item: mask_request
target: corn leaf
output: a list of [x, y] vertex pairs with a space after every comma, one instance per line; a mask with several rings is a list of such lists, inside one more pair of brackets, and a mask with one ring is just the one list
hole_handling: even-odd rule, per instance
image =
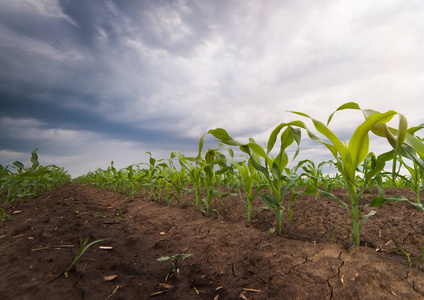
[[354, 102], [349, 102], [342, 105], [338, 108], [332, 113], [330, 115], [327, 122], [327, 126], [328, 126], [332, 119], [334, 115], [337, 111], [340, 111], [346, 109], [359, 109], [360, 111], [360, 108], [358, 104]]
[[243, 144], [235, 140], [228, 134], [226, 130], [221, 128], [217, 128], [217, 129], [207, 131], [215, 137], [220, 141], [228, 145], [233, 146], [242, 146]]

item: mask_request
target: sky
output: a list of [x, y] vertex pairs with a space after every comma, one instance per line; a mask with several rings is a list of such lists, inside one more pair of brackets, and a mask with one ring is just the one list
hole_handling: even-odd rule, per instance
[[[28, 165], [31, 151], [37, 147], [41, 165], [54, 164], [64, 168], [74, 177], [109, 166], [113, 159], [117, 168], [148, 161], [147, 150], [156, 158], [169, 158], [171, 151], [181, 151], [187, 156], [197, 155], [199, 138], [210, 129], [225, 128], [231, 136], [243, 142], [252, 137], [259, 143], [265, 143], [270, 133], [278, 124], [302, 118], [287, 111], [300, 111], [324, 122], [343, 103], [354, 101], [362, 107], [384, 112], [391, 109], [405, 115], [411, 127], [424, 123], [424, 2], [420, 0], [354, 1], [301, 0], [297, 1], [267, 0], [89, 0], [0, 0], [0, 163], [4, 166], [18, 160]], [[359, 111], [342, 111], [335, 115], [329, 127], [347, 141], [354, 130], [364, 119]], [[300, 159], [311, 159], [318, 162], [332, 158], [327, 150], [303, 134]], [[387, 145], [386, 141], [372, 138], [373, 151], [383, 151]], [[215, 147], [217, 143], [212, 136], [207, 136], [205, 147]], [[394, 127], [398, 119], [394, 116]]]

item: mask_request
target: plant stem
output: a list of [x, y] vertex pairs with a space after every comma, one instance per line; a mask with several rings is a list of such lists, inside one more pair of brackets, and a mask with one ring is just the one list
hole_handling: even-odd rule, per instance
[[252, 203], [251, 199], [246, 199], [247, 205], [247, 219], [248, 223], [251, 223], [252, 206]]
[[353, 241], [355, 246], [358, 246], [360, 243], [360, 223], [359, 225], [360, 219], [359, 200], [356, 193], [356, 189], [354, 185], [349, 180], [345, 180], [349, 198], [349, 200], [351, 204], [351, 212], [353, 227]]
[[360, 219], [360, 214], [358, 209], [358, 205], [357, 204], [353, 206], [352, 207], [352, 213], [353, 231], [353, 241], [355, 246], [358, 246], [360, 243], [360, 223], [359, 225]]

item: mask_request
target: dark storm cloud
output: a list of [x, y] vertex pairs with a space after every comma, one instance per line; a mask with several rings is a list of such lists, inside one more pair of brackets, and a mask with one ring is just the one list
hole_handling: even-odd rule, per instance
[[[36, 40], [48, 42], [59, 48], [66, 46], [61, 42], [64, 42], [63, 37], [71, 33], [69, 29], [68, 24], [65, 20], [58, 18], [46, 17], [45, 15], [34, 13], [33, 7], [22, 6], [18, 5], [20, 1], [11, 1], [8, 3], [3, 3], [0, 12], [0, 23], [2, 27], [2, 30], [7, 30], [23, 38], [26, 37]], [[2, 47], [8, 47], [4, 43]]]
[[[97, 105], [96, 97], [85, 97], [86, 94], [104, 94], [102, 100], [118, 110], [122, 107], [120, 101], [124, 98], [142, 97], [146, 103], [164, 81], [171, 83], [186, 75], [173, 73], [168, 70], [159, 68], [153, 64], [145, 53], [129, 48], [128, 41], [135, 41], [148, 50], [157, 49], [165, 51], [166, 55], [177, 55], [189, 56], [195, 48], [209, 37], [211, 30], [207, 20], [211, 18], [211, 13], [219, 14], [212, 4], [192, 2], [188, 6], [181, 1], [59, 1], [61, 17], [52, 17], [34, 13], [29, 9], [13, 8], [12, 4], [0, 14], [0, 25], [4, 34], [10, 36], [12, 44], [5, 43], [0, 46], [0, 63], [2, 67], [0, 71], [1, 89], [31, 96], [42, 94], [42, 103], [61, 102], [63, 94], [53, 95], [53, 89], [69, 90], [72, 95], [80, 93], [80, 97], [74, 97], [71, 102], [84, 104], [86, 106]], [[229, 5], [223, 2], [220, 11], [224, 11]], [[64, 106], [70, 104], [62, 100]], [[44, 94], [47, 90], [49, 95]]]
[[[69, 154], [69, 158], [58, 161], [74, 168], [75, 174], [118, 156], [125, 157], [121, 164], [131, 163], [133, 154], [138, 158], [139, 149], [157, 151], [165, 158], [171, 150], [197, 152], [198, 139], [209, 129], [223, 126], [234, 138], [246, 140], [252, 136], [261, 144], [268, 139], [270, 131], [280, 123], [294, 119], [286, 110], [302, 111], [322, 121], [341, 104], [348, 101], [357, 101], [365, 108], [400, 110], [421, 121], [423, 115], [414, 108], [422, 102], [422, 71], [417, 62], [422, 61], [423, 46], [422, 35], [424, 6], [418, 2], [391, 1], [377, 6], [376, 2], [288, 1], [216, 0], [212, 1], [156, 0], [0, 0], [0, 163], [43, 145], [51, 157]], [[336, 135], [348, 140], [352, 134], [351, 115], [338, 115], [332, 123]], [[304, 142], [304, 153], [324, 153], [314, 143]], [[205, 141], [205, 148], [217, 145], [209, 136]]]
[[[233, 23], [228, 17], [232, 10], [237, 7], [242, 12], [244, 7], [243, 2], [219, 1], [215, 3], [195, 1], [73, 1], [58, 1], [58, 11], [53, 14], [34, 13], [34, 7], [21, 6], [8, 3], [5, 10], [0, 15], [0, 28], [9, 38], [9, 43], [0, 44], [0, 90], [18, 97], [25, 97], [27, 102], [34, 101], [32, 105], [21, 106], [20, 112], [14, 111], [15, 114], [29, 115], [34, 111], [34, 106], [45, 113], [36, 116], [50, 122], [50, 116], [46, 113], [51, 110], [50, 106], [63, 107], [61, 119], [69, 119], [66, 112], [71, 111], [73, 116], [90, 112], [97, 115], [97, 119], [126, 123], [137, 123], [138, 127], [147, 127], [146, 123], [165, 117], [173, 123], [177, 123], [182, 113], [170, 115], [168, 105], [163, 113], [148, 109], [157, 102], [153, 97], [163, 97], [165, 106], [173, 101], [177, 101], [186, 95], [185, 89], [178, 96], [164, 89], [183, 86], [190, 82], [192, 74], [171, 65], [167, 66], [167, 61], [179, 56], [189, 58], [198, 47], [219, 31], [232, 28]], [[151, 59], [149, 52], [159, 50], [171, 58], [158, 63]], [[128, 111], [135, 112], [130, 107], [135, 103], [139, 104], [140, 120], [134, 121], [134, 116], [128, 116]], [[140, 50], [132, 48], [128, 45], [129, 40], [144, 49]], [[224, 78], [234, 78], [234, 75], [224, 74]], [[85, 123], [78, 123], [82, 128]], [[88, 122], [87, 129], [91, 129]], [[187, 87], [187, 91], [193, 90]]]
[[[178, 53], [186, 55], [190, 53], [190, 49], [203, 42], [208, 36], [209, 27], [206, 22], [210, 11], [203, 9], [200, 2], [191, 2], [189, 6], [182, 1], [106, 1], [63, 0], [59, 2], [64, 14], [70, 18], [76, 26], [69, 26], [79, 43], [89, 49], [103, 51], [97, 41], [106, 37], [108, 44], [115, 46], [127, 38], [133, 38], [139, 40], [149, 48], [164, 49], [170, 53]], [[179, 27], [185, 27], [187, 31], [185, 36], [177, 36], [179, 32]]]
[[[85, 130], [95, 132], [102, 134], [105, 138], [109, 138], [121, 140], [129, 140], [135, 142], [149, 142], [156, 145], [165, 144], [174, 144], [178, 143], [187, 144], [195, 144], [196, 140], [181, 136], [174, 133], [151, 129], [136, 128], [130, 125], [123, 123], [112, 123], [91, 112], [86, 112], [75, 109], [65, 108], [60, 105], [51, 104], [49, 105], [39, 105], [39, 102], [35, 102], [31, 99], [22, 96], [20, 97], [4, 93], [0, 93], [1, 100], [0, 107], [0, 117], [31, 118], [48, 121], [48, 128], [65, 128], [73, 130]], [[0, 134], [0, 149], [8, 148], [7, 145], [13, 145], [8, 141], [14, 139], [12, 136], [7, 139], [1, 139], [1, 136], [7, 135], [7, 129]], [[20, 140], [20, 137], [15, 137], [15, 143]], [[56, 95], [61, 95], [58, 91]], [[66, 91], [65, 95], [70, 95]], [[20, 142], [24, 144], [25, 140]]]
[[[184, 23], [184, 12], [179, 8], [181, 3], [172, 1], [144, 1], [140, 2], [128, 1], [59, 1], [61, 12], [66, 18], [55, 18], [34, 14], [29, 10], [14, 10], [12, 14], [6, 9], [0, 15], [2, 29], [16, 40], [23, 40], [21, 47], [4, 44], [0, 47], [0, 80], [2, 115], [21, 117], [32, 117], [48, 122], [53, 126], [91, 130], [130, 139], [140, 137], [156, 142], [163, 140], [173, 141], [174, 134], [162, 137], [164, 132], [147, 129], [141, 129], [143, 120], [138, 121], [138, 126], [125, 125], [126, 120], [117, 120], [113, 123], [109, 123], [111, 114], [122, 111], [128, 103], [133, 101], [132, 97], [147, 99], [153, 94], [156, 88], [156, 81], [143, 57], [135, 59], [135, 54], [129, 50], [125, 44], [126, 39], [140, 39], [146, 46], [180, 52], [202, 42], [199, 33], [207, 28], [200, 24], [196, 27], [197, 33], [188, 28], [189, 38], [173, 40], [167, 24], [161, 24], [162, 18], [173, 17], [183, 18], [180, 22]], [[133, 82], [128, 82], [128, 91], [114, 91], [114, 84], [120, 85], [118, 75], [125, 75], [132, 70], [138, 70], [139, 79], [146, 79], [135, 86]], [[146, 122], [155, 121], [154, 115], [143, 118]], [[106, 112], [98, 106], [104, 105], [110, 109]], [[168, 122], [179, 122], [169, 117]], [[122, 68], [116, 67], [121, 62]], [[47, 54], [43, 51], [52, 51]]]

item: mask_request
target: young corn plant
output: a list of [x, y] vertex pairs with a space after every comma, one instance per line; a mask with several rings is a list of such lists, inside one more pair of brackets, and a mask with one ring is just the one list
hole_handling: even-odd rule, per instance
[[[360, 245], [360, 231], [370, 216], [374, 215], [376, 211], [371, 211], [361, 219], [362, 209], [368, 206], [377, 206], [382, 204], [386, 201], [391, 201], [396, 202], [407, 199], [377, 197], [370, 203], [363, 206], [359, 206], [359, 201], [367, 183], [383, 170], [386, 162], [390, 160], [394, 160], [393, 167], [395, 171], [397, 154], [406, 155], [416, 158], [412, 147], [404, 143], [407, 137], [407, 122], [405, 117], [392, 110], [384, 113], [380, 113], [372, 110], [362, 110], [359, 105], [353, 102], [349, 102], [341, 106], [334, 112], [329, 117], [326, 125], [304, 113], [300, 112], [292, 112], [298, 115], [308, 118], [312, 121], [315, 129], [325, 137], [328, 141], [323, 141], [313, 133], [309, 129], [302, 121], [300, 127], [306, 130], [310, 138], [326, 146], [336, 160], [337, 168], [340, 172], [347, 190], [350, 205], [335, 197], [334, 195], [321, 191], [324, 195], [337, 199], [342, 206], [348, 211], [352, 218], [353, 241], [354, 245]], [[366, 120], [356, 128], [348, 144], [344, 143], [327, 127], [336, 112], [347, 109], [352, 109], [361, 110]], [[387, 138], [394, 149], [378, 156], [374, 168], [368, 171], [363, 181], [364, 185], [357, 191], [356, 172], [359, 165], [367, 158], [369, 150], [369, 132]], [[399, 129], [390, 128], [386, 125], [397, 113], [399, 116]], [[415, 139], [409, 134], [409, 142], [415, 142]]]
[[[253, 166], [252, 162], [249, 160], [246, 165], [245, 161], [239, 162], [229, 159], [227, 160], [236, 167], [239, 172], [237, 176], [239, 180], [241, 187], [245, 193], [246, 200], [244, 200], [240, 193], [240, 197], [245, 204], [247, 209], [247, 222], [251, 223], [253, 201], [257, 195], [262, 189], [266, 187], [265, 184], [254, 186], [255, 180], [258, 176], [258, 172]], [[252, 159], [256, 160], [257, 164], [260, 164], [260, 159], [252, 152]], [[255, 192], [253, 192], [253, 188], [255, 188]]]
[[8, 205], [9, 200], [7, 196], [5, 196], [7, 189], [8, 191], [8, 185], [5, 183], [9, 180], [4, 180], [10, 176], [12, 172], [8, 170], [8, 166], [4, 167], [0, 164], [0, 200], [2, 200], [2, 207], [0, 207], [0, 222], [2, 223], [7, 216], [8, 219], [12, 219], [11, 215], [6, 214], [6, 210], [5, 210], [7, 203]]
[[[149, 170], [140, 167], [140, 165], [132, 165], [131, 167], [132, 173], [131, 171], [131, 176], [127, 179], [130, 180], [131, 184], [130, 190], [129, 188], [127, 192], [129, 196], [135, 196], [141, 194], [139, 193], [144, 194], [146, 187], [147, 178], [149, 178]], [[134, 171], [133, 167], [137, 167]]]
[[231, 164], [227, 166], [226, 171], [222, 174], [218, 176], [222, 177], [218, 180], [218, 184], [224, 185], [226, 187], [231, 191], [237, 191], [241, 187], [239, 178], [240, 179], [237, 168], [234, 164], [230, 163]]
[[420, 204], [420, 196], [423, 185], [422, 180], [422, 176], [423, 170], [420, 169], [418, 164], [415, 162], [413, 162], [413, 167], [408, 166], [404, 161], [400, 155], [398, 159], [401, 165], [406, 168], [409, 173], [409, 178], [405, 177], [404, 179], [406, 180], [406, 185], [413, 191], [415, 195], [415, 199], [416, 203]]
[[[202, 185], [201, 181], [202, 173], [202, 160], [200, 156], [196, 157], [186, 157], [183, 153], [179, 152], [171, 152], [173, 156], [178, 158], [180, 165], [182, 169], [186, 170], [189, 177], [187, 184], [183, 188], [186, 193], [191, 193], [194, 197], [194, 201], [193, 205], [196, 211], [200, 210], [199, 209], [200, 201], [202, 190]], [[203, 142], [201, 139], [201, 145], [203, 148]]]
[[[172, 197], [176, 198], [178, 206], [182, 208], [182, 200], [184, 196], [188, 193], [187, 188], [189, 177], [188, 172], [186, 168], [182, 167], [181, 163], [181, 159], [180, 161], [180, 165], [181, 167], [179, 171], [172, 164], [173, 168], [170, 168], [170, 172], [167, 178], [167, 179], [171, 185], [172, 184], [173, 188], [177, 193], [177, 195], [172, 194]], [[176, 159], [174, 158], [179, 158], [177, 152], [172, 152], [171, 155], [171, 160]]]
[[194, 254], [176, 254], [172, 256], [166, 256], [158, 258], [157, 261], [170, 261], [172, 265], [172, 272], [170, 273], [176, 273], [178, 278], [179, 270], [179, 266], [178, 264], [179, 260], [183, 261], [188, 258], [192, 256]]
[[38, 149], [34, 149], [31, 154], [32, 167], [25, 167], [23, 163], [16, 161], [12, 164], [16, 171], [16, 172], [8, 170], [8, 166], [4, 167], [0, 164], [0, 199], [2, 203], [0, 207], [0, 222], [3, 222], [6, 217], [10, 219], [12, 217], [6, 214], [6, 207], [13, 204], [16, 199], [24, 200], [37, 195], [38, 192], [42, 190], [49, 190], [72, 179], [63, 168], [60, 168], [54, 165], [42, 166], [39, 164], [37, 152]]
[[[408, 128], [407, 119], [403, 115], [399, 114], [400, 118], [399, 125], [399, 129], [397, 129], [390, 127], [385, 124], [377, 124], [372, 130], [377, 136], [385, 137], [393, 148], [394, 154], [392, 172], [392, 186], [404, 187], [410, 185], [410, 181], [405, 176], [399, 176], [400, 169], [404, 158], [406, 158], [413, 162], [414, 168], [407, 168], [413, 177], [416, 178], [411, 180], [419, 182], [419, 178], [423, 178], [424, 174], [424, 139], [414, 135], [420, 129], [424, 128], [424, 124], [414, 127]], [[389, 198], [378, 197], [373, 200], [375, 206], [381, 205], [387, 201], [395, 202], [395, 203], [404, 201], [409, 203], [418, 209], [424, 211], [424, 205], [420, 203], [419, 198], [420, 191], [418, 191], [416, 202], [412, 202], [401, 195], [397, 195]], [[396, 164], [397, 160], [400, 160], [399, 170], [396, 172]], [[370, 112], [366, 113], [363, 115], [368, 116]], [[397, 177], [401, 177], [399, 181]], [[418, 189], [420, 184], [418, 183]]]
[[[221, 192], [215, 187], [220, 184], [218, 182], [219, 175], [223, 174], [228, 170], [228, 166], [226, 164], [226, 156], [218, 151], [222, 148], [227, 150], [232, 159], [234, 155], [232, 150], [220, 145], [216, 148], [203, 151], [204, 139], [206, 135], [205, 133], [200, 139], [198, 153], [197, 157], [185, 157], [181, 152], [174, 152], [173, 155], [178, 158], [181, 166], [184, 169], [190, 174], [190, 178], [195, 189], [187, 189], [187, 192], [193, 193], [195, 200], [194, 207], [197, 212], [202, 204], [202, 209], [206, 215], [210, 216], [210, 206], [213, 196], [216, 196], [220, 198], [222, 204], [222, 198], [230, 194]], [[203, 189], [206, 197], [202, 197], [202, 191]], [[216, 168], [220, 168], [217, 171]]]
[[[162, 169], [161, 171], [163, 182], [164, 187], [165, 185], [165, 200], [168, 205], [170, 204], [172, 199], [175, 198], [177, 201], [179, 207], [183, 206], [182, 205], [182, 198], [187, 193], [184, 193], [185, 187], [187, 183], [188, 178], [186, 169], [182, 168], [178, 171], [174, 166], [173, 159], [176, 157], [174, 151], [171, 154], [171, 159], [165, 159], [169, 163], [167, 164], [164, 163], [159, 165]], [[175, 196], [175, 190], [177, 193]]]
[[173, 195], [172, 185], [173, 186], [171, 179], [173, 177], [174, 169], [172, 163], [173, 162], [169, 160], [169, 166], [165, 163], [159, 165], [161, 169], [160, 172], [161, 176], [161, 180], [160, 182], [163, 187], [164, 192], [165, 196], [165, 203], [170, 206]]
[[[203, 134], [199, 141], [199, 146], [197, 158], [190, 158], [184, 157], [180, 154], [178, 154], [180, 161], [182, 167], [187, 169], [189, 172], [195, 188], [195, 206], [196, 212], [199, 208], [199, 204], [202, 204], [204, 213], [209, 216], [210, 214], [210, 206], [213, 196], [218, 196], [221, 200], [222, 204], [222, 198], [228, 195], [228, 193], [222, 193], [216, 188], [218, 177], [219, 175], [224, 173], [228, 170], [228, 166], [226, 164], [226, 156], [218, 151], [223, 148], [227, 150], [231, 158], [235, 155], [232, 150], [225, 147], [221, 144], [216, 148], [203, 151], [204, 138], [207, 134]], [[202, 194], [201, 194], [204, 189], [205, 197], [201, 198]], [[189, 161], [194, 163], [193, 165], [188, 163]], [[217, 171], [216, 168], [220, 168]]]
[[[408, 187], [415, 193], [416, 197], [416, 203], [420, 204], [421, 203], [420, 199], [420, 195], [423, 187], [424, 181], [424, 170], [417, 161], [413, 161], [413, 167], [408, 166], [403, 160], [401, 156], [398, 157], [398, 158], [401, 165], [406, 168], [410, 175], [410, 179], [406, 178], [404, 178], [407, 187]], [[422, 128], [423, 127], [416, 127], [408, 132], [413, 133], [418, 130]], [[418, 140], [422, 142], [424, 141], [424, 138], [421, 138], [417, 137]], [[422, 159], [422, 154], [421, 157]]]
[[[298, 177], [296, 174], [284, 175], [288, 161], [288, 156], [285, 150], [296, 141], [298, 147], [293, 159], [296, 157], [299, 151], [300, 137], [300, 130], [291, 126], [299, 123], [297, 122], [293, 123], [281, 124], [271, 133], [265, 151], [254, 139], [250, 138], [249, 143], [245, 144], [239, 142], [233, 139], [224, 129], [220, 128], [208, 131], [222, 143], [232, 146], [238, 146], [241, 151], [249, 155], [249, 161], [253, 166], [257, 170], [263, 174], [266, 180], [269, 194], [263, 193], [260, 198], [275, 212], [277, 224], [277, 232], [280, 236], [282, 232], [281, 224], [282, 225], [284, 206], [283, 207], [284, 195], [289, 191], [291, 191], [290, 201], [287, 209], [290, 217], [291, 214], [290, 205], [301, 191], [294, 191]], [[283, 127], [287, 127], [280, 136], [280, 148], [277, 156], [275, 157], [271, 154], [280, 132]], [[253, 155], [260, 157], [264, 161], [264, 165], [257, 162]]]
[[120, 171], [122, 174], [123, 179], [120, 187], [120, 191], [128, 195], [130, 195], [135, 188], [137, 182], [136, 177], [136, 173], [134, 169], [134, 165], [130, 165]]
[[82, 237], [80, 240], [80, 245], [76, 256], [73, 261], [64, 273], [64, 277], [68, 277], [68, 272], [70, 272], [75, 265], [83, 260], [82, 256], [88, 249], [88, 248], [97, 243], [104, 241], [105, 239], [96, 240], [91, 242], [89, 242], [89, 237], [88, 237], [83, 241]]
[[[228, 169], [225, 163], [226, 159], [225, 155], [218, 151], [223, 146], [219, 144], [218, 148], [210, 149], [205, 153], [204, 159], [202, 163], [202, 177], [201, 175], [202, 182], [205, 192], [206, 197], [202, 198], [202, 202], [206, 215], [210, 216], [210, 207], [213, 196], [218, 196], [221, 200], [222, 205], [222, 198], [227, 195], [215, 188], [217, 179], [216, 176], [223, 173]], [[216, 165], [220, 167], [220, 170], [215, 170]]]
[[362, 176], [357, 175], [356, 179], [357, 189], [364, 185], [364, 188], [368, 188], [374, 198], [377, 197], [373, 190], [374, 187], [376, 187], [378, 192], [378, 196], [384, 197], [384, 193], [383, 191], [384, 187], [383, 183], [384, 175], [384, 171], [377, 174], [367, 182], [364, 182], [364, 178], [368, 178], [367, 177], [368, 172], [376, 168], [377, 166], [377, 156], [372, 152], [370, 152], [365, 159], [360, 168], [358, 167], [357, 171], [362, 173]]
[[[322, 167], [327, 164], [332, 165], [333, 161], [332, 160], [324, 161], [318, 164], [316, 168], [314, 162], [308, 159], [300, 161], [294, 168], [292, 172], [297, 173], [298, 169], [302, 167], [303, 171], [304, 172], [299, 175], [302, 179], [302, 177], [306, 177], [308, 179], [307, 183], [308, 189], [310, 189], [314, 192], [318, 190], [318, 188], [323, 182], [322, 177], [323, 179], [323, 176]], [[316, 194], [316, 198], [318, 199], [320, 194], [316, 193]]]
[[422, 267], [424, 264], [424, 247], [423, 247], [421, 255], [421, 259], [411, 256], [411, 254], [407, 252], [407, 251], [399, 247], [395, 247], [399, 250], [407, 257], [407, 266], [410, 268], [414, 266], [415, 267], [418, 269]]
[[164, 182], [165, 180], [161, 170], [168, 166], [164, 163], [155, 164], [164, 160], [163, 159], [157, 160], [153, 158], [150, 152], [146, 152], [149, 156], [149, 163], [141, 163], [149, 167], [148, 171], [145, 177], [145, 182], [143, 185], [150, 188], [149, 192], [151, 201], [157, 201], [160, 203], [162, 196], [162, 191], [164, 188]]

